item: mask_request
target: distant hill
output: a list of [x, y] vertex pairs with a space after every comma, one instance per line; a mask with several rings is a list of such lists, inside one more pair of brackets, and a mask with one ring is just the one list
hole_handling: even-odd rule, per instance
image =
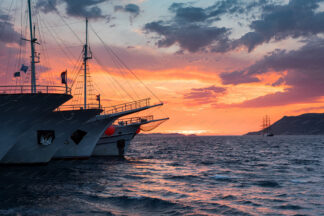
[[[285, 116], [270, 126], [271, 128], [271, 132], [276, 135], [324, 135], [324, 113], [306, 113], [308, 114], [304, 114], [297, 116]], [[262, 134], [262, 130], [259, 131], [246, 133], [248, 134], [245, 135], [258, 135]]]

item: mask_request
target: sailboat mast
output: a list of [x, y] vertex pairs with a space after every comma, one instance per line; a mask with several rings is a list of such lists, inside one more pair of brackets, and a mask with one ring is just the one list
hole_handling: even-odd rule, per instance
[[87, 60], [89, 59], [88, 54], [88, 18], [86, 18], [86, 42], [84, 46], [84, 109], [87, 109]]
[[35, 66], [35, 49], [34, 45], [37, 39], [34, 38], [33, 27], [32, 22], [31, 5], [31, 0], [28, 0], [29, 18], [30, 30], [30, 34], [31, 52], [31, 93], [36, 93], [36, 83]]

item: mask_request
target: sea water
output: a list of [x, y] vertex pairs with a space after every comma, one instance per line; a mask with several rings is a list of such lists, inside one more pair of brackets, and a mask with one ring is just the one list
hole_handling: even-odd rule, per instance
[[125, 159], [109, 158], [92, 158], [88, 160], [76, 161], [53, 161], [44, 166], [0, 166], [0, 215], [324, 215], [324, 136], [276, 136], [272, 137], [250, 136], [226, 137], [198, 137], [148, 135], [135, 137]]

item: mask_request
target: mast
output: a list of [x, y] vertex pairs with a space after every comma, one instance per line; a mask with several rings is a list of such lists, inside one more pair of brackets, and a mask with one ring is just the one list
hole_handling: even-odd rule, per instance
[[33, 27], [32, 22], [31, 5], [31, 0], [28, 0], [29, 18], [30, 30], [30, 34], [31, 52], [31, 93], [36, 93], [36, 86], [35, 63], [35, 44], [37, 40], [38, 39], [34, 38]]
[[84, 109], [87, 109], [87, 60], [92, 58], [90, 54], [90, 56], [88, 56], [88, 18], [86, 18], [86, 42], [84, 46], [84, 60], [83, 58], [84, 64]]
[[271, 131], [270, 130], [271, 122], [270, 121], [270, 117], [268, 115], [268, 125], [267, 132], [269, 135]]

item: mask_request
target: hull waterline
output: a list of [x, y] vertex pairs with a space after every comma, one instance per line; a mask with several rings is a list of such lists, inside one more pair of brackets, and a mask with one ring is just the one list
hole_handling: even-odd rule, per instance
[[132, 139], [134, 138], [140, 126], [140, 124], [132, 124], [134, 125], [122, 126], [115, 126], [115, 131], [113, 135], [109, 136], [105, 134], [101, 137], [96, 146], [93, 152], [93, 156], [124, 156], [125, 153], [128, 149]]

